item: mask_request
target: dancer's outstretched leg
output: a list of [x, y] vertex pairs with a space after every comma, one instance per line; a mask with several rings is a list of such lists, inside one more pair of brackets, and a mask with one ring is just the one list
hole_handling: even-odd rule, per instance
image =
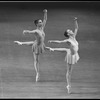
[[36, 83], [38, 81], [40, 77], [39, 72], [39, 55], [34, 53], [33, 51], [34, 61], [34, 66], [36, 73]]
[[34, 43], [34, 41], [22, 42], [18, 41], [14, 41], [14, 43], [17, 43], [19, 45], [31, 45], [31, 47]]
[[72, 68], [72, 64], [67, 64], [67, 71], [66, 75], [67, 85], [66, 87], [68, 91], [68, 93], [71, 93], [71, 76]]
[[[33, 51], [34, 62], [34, 66], [36, 73], [36, 83], [39, 79], [39, 54], [37, 54], [34, 52]], [[27, 45], [32, 46], [34, 43], [34, 41], [22, 42], [18, 41], [14, 41], [14, 43], [17, 43], [19, 45]]]

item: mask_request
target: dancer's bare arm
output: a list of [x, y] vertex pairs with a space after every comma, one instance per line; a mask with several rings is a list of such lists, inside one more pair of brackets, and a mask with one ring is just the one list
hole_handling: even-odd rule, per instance
[[50, 47], [45, 47], [45, 49], [51, 51], [55, 51]]
[[47, 10], [45, 9], [43, 10], [44, 14], [43, 24], [43, 28], [44, 28], [47, 20]]
[[51, 48], [52, 51], [66, 51], [66, 53], [68, 49], [66, 48]]
[[57, 48], [45, 47], [47, 50], [54, 51], [66, 51], [66, 53], [68, 49], [66, 48]]
[[32, 46], [34, 42], [34, 41], [22, 42], [18, 41], [14, 41], [14, 43], [17, 43], [19, 45], [28, 45]]
[[75, 30], [74, 33], [76, 37], [78, 29], [78, 24], [76, 16], [74, 19], [75, 21]]
[[18, 41], [15, 41], [13, 42], [19, 44], [17, 45], [22, 45], [22, 42]]
[[23, 33], [24, 34], [28, 33], [26, 34], [32, 34], [36, 33], [36, 30], [31, 30], [33, 31], [28, 30], [24, 30]]
[[67, 41], [67, 39], [63, 40], [60, 40], [62, 41], [56, 40], [50, 40], [47, 42], [53, 43], [51, 42], [56, 43], [66, 43]]

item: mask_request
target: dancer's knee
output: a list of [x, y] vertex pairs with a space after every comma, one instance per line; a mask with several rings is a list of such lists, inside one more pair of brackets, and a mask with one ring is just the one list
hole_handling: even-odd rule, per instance
[[39, 62], [39, 55], [38, 54], [34, 54], [34, 62], [37, 63]]
[[70, 73], [72, 70], [72, 64], [68, 64], [67, 67], [67, 69]]

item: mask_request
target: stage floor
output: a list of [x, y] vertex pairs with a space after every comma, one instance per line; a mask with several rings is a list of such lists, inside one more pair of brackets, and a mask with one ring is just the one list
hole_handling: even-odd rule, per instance
[[[13, 43], [13, 41], [7, 42], [1, 42], [0, 45], [1, 45], [0, 54], [0, 98], [100, 98], [100, 77], [99, 79], [100, 71], [100, 60], [99, 56], [100, 52], [99, 42], [94, 43], [92, 42], [80, 42], [80, 49], [79, 56], [80, 54], [80, 59], [77, 64], [76, 63], [73, 67], [71, 82], [72, 82], [72, 92], [70, 95], [67, 93], [66, 84], [66, 76], [65, 78], [66, 72], [66, 63], [64, 62], [65, 52], [50, 52], [48, 51], [41, 55], [40, 56], [40, 78], [39, 82], [35, 83], [35, 71], [33, 65], [33, 58], [31, 50], [31, 47], [27, 46], [17, 46], [19, 45]], [[93, 45], [89, 48], [88, 47], [89, 45]]]

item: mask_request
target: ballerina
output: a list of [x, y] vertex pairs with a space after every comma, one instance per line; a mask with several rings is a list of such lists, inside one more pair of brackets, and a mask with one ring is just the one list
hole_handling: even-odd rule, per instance
[[68, 29], [65, 31], [64, 35], [67, 39], [59, 41], [60, 40], [50, 40], [47, 42], [52, 43], [52, 42], [55, 43], [66, 43], [66, 46], [68, 47], [64, 48], [49, 48], [53, 51], [62, 51], [60, 52], [65, 51], [66, 53], [66, 55], [65, 60], [67, 64], [67, 71], [66, 75], [67, 85], [66, 87], [68, 91], [68, 93], [71, 93], [70, 89], [71, 87], [71, 81], [70, 83], [71, 79], [72, 67], [73, 64], [77, 63], [77, 62], [79, 59], [78, 49], [79, 49], [78, 45], [79, 45], [76, 39], [77, 31], [78, 31], [78, 27], [77, 18], [76, 17], [74, 18], [75, 22], [75, 31], [73, 32], [72, 30]]
[[34, 23], [36, 25], [36, 29], [31, 31], [29, 30], [25, 30], [24, 29], [23, 34], [27, 34], [25, 33], [30, 34], [34, 34], [34, 35], [36, 39], [35, 41], [22, 42], [18, 41], [14, 41], [14, 43], [17, 43], [19, 45], [27, 45], [32, 46], [32, 50], [34, 59], [34, 65], [36, 72], [36, 83], [38, 81], [40, 77], [38, 76], [40, 76], [39, 73], [39, 55], [45, 51], [46, 50], [50, 50], [50, 48], [45, 46], [44, 42], [45, 38], [45, 35], [44, 30], [47, 19], [47, 10], [45, 10], [47, 9], [43, 10], [44, 14], [44, 18], [43, 21], [40, 19], [35, 20]]

